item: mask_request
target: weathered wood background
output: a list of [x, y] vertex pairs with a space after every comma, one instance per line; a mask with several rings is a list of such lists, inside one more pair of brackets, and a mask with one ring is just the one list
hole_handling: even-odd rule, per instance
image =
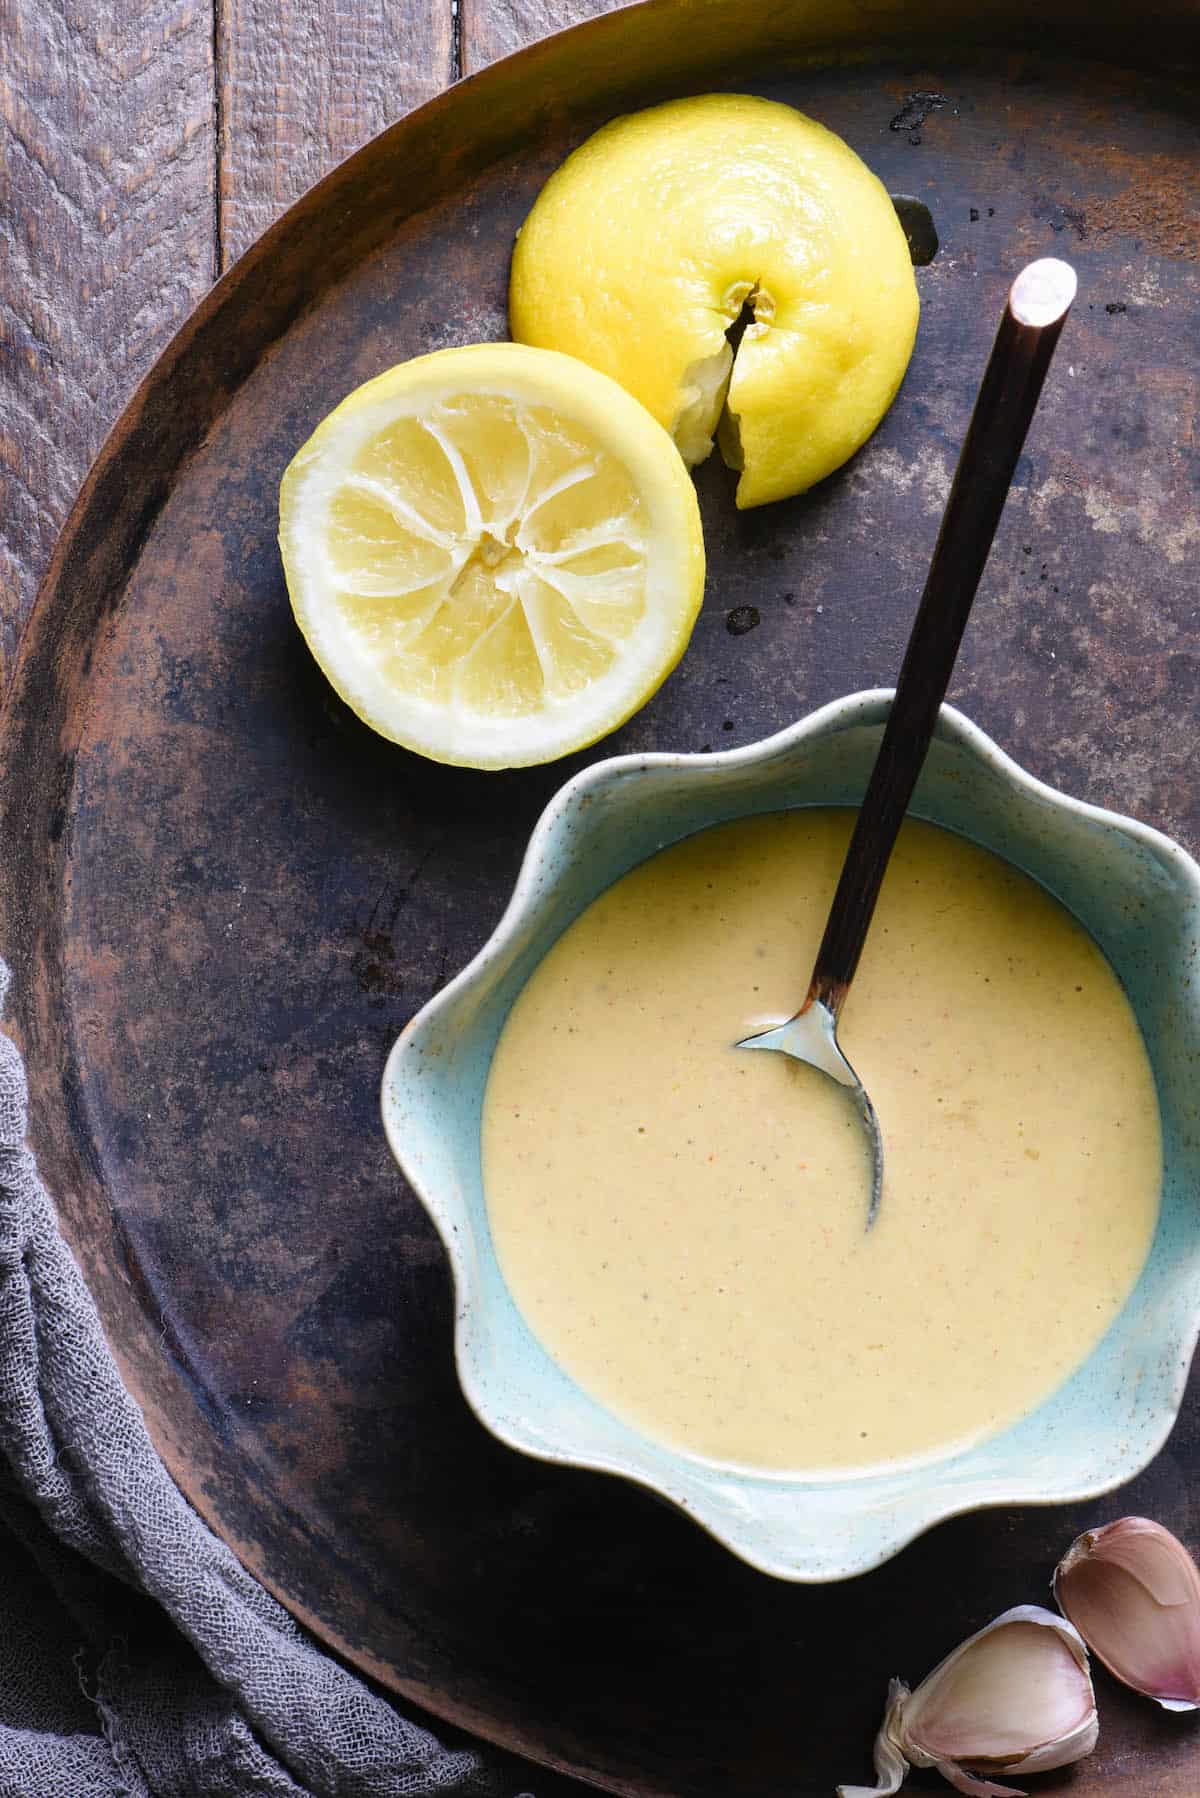
[[135, 384], [209, 285], [296, 196], [366, 138], [452, 81], [543, 34], [612, 7], [614, 0], [215, 0], [0, 0], [0, 109], [3, 121], [3, 163], [0, 175], [0, 670], [5, 676], [53, 543], [84, 472]]

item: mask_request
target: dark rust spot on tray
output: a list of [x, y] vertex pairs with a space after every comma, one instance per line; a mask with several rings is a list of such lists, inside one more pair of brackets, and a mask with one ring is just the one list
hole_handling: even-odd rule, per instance
[[947, 95], [928, 89], [919, 89], [907, 94], [900, 109], [889, 123], [889, 129], [894, 132], [916, 132], [923, 126], [929, 115], [947, 104]]

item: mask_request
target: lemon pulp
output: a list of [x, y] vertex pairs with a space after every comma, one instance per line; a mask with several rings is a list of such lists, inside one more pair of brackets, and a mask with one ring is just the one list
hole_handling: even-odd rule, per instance
[[355, 711], [382, 734], [434, 758], [488, 768], [549, 760], [614, 729], [656, 689], [685, 647], [703, 590], [703, 553], [695, 494], [674, 446], [641, 406], [607, 378], [549, 352], [500, 343], [439, 352], [399, 366], [360, 388], [327, 417], [288, 468], [281, 487], [280, 538], [289, 589], [299, 624], [324, 672]]
[[[904, 234], [884, 186], [842, 139], [789, 106], [744, 95], [710, 95], [674, 101], [611, 122], [578, 148], [547, 182], [517, 238], [510, 287], [510, 322], [514, 338], [571, 353], [622, 382], [671, 433], [688, 463], [708, 455], [719, 418], [721, 453], [741, 472], [736, 503], [748, 508], [804, 490], [845, 461], [870, 436], [894, 397], [911, 356], [918, 316], [917, 290]], [[735, 357], [725, 335], [745, 309], [752, 315]]]

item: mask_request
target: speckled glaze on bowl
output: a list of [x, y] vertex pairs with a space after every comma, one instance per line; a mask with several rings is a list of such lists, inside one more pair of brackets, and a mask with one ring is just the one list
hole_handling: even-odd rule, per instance
[[770, 1575], [801, 1581], [838, 1580], [876, 1567], [941, 1518], [987, 1505], [1065, 1502], [1094, 1497], [1132, 1477], [1153, 1457], [1175, 1422], [1200, 1324], [1200, 869], [1181, 848], [1151, 828], [1061, 795], [1027, 775], [962, 715], [945, 707], [911, 810], [982, 844], [1026, 870], [1060, 898], [1091, 932], [1125, 983], [1150, 1051], [1162, 1110], [1165, 1172], [1161, 1217], [1150, 1257], [1133, 1295], [1084, 1366], [1031, 1415], [972, 1449], [905, 1468], [832, 1479], [732, 1471], [653, 1442], [603, 1408], [560, 1369], [528, 1328], [507, 1290], [493, 1250], [481, 1181], [479, 1117], [492, 1054], [509, 1009], [534, 967], [567, 925], [606, 887], [656, 850], [711, 824], [766, 810], [860, 801], [892, 695], [883, 689], [838, 700], [764, 742], [720, 754], [627, 756], [597, 763], [571, 780], [551, 801], [533, 833], [512, 900], [494, 934], [473, 962], [414, 1018], [392, 1049], [383, 1078], [383, 1115], [391, 1150], [439, 1229], [456, 1287], [456, 1360], [463, 1391], [482, 1422], [504, 1443], [539, 1458], [624, 1475], [678, 1505], [734, 1552]]

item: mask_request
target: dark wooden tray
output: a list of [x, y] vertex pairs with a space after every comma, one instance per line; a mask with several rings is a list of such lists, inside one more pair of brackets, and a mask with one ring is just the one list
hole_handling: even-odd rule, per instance
[[[456, 88], [380, 137], [309, 194], [220, 283], [140, 389], [86, 485], [46, 578], [4, 719], [0, 941], [18, 969], [16, 1028], [31, 1062], [37, 1150], [119, 1359], [169, 1467], [200, 1510], [287, 1605], [347, 1658], [433, 1712], [619, 1792], [807, 1797], [864, 1774], [889, 1674], [921, 1675], [954, 1640], [1012, 1602], [1043, 1598], [1055, 1555], [1087, 1521], [1142, 1507], [1196, 1541], [1200, 1400], [1196, 1387], [1170, 1445], [1132, 1489], [1098, 1506], [982, 1514], [942, 1526], [877, 1573], [837, 1589], [792, 1588], [749, 1571], [674, 1513], [620, 1483], [522, 1460], [493, 1442], [464, 1407], [452, 1375], [450, 1291], [435, 1234], [389, 1162], [376, 1111], [379, 1070], [396, 1032], [497, 921], [533, 818], [572, 766], [485, 777], [426, 765], [372, 738], [335, 702], [292, 627], [275, 546], [276, 480], [295, 447], [348, 387], [413, 352], [504, 333], [507, 260], [514, 231], [548, 171], [603, 116], [674, 92], [741, 85], [796, 101], [845, 135], [891, 186], [929, 202], [943, 248], [919, 277], [924, 310], [917, 352], [899, 403], [853, 465], [802, 500], [738, 517], [721, 467], [700, 472], [711, 580], [691, 651], [655, 702], [593, 755], [645, 747], [693, 749], [751, 741], [838, 693], [892, 679], [1005, 283], [1026, 257], [1069, 255], [1082, 287], [976, 609], [954, 699], [1030, 768], [1075, 793], [1134, 812], [1200, 850], [1200, 809], [1192, 774], [1200, 663], [1197, 409], [1200, 386], [1199, 17], [1192, 5], [983, 5], [964, 27], [957, 4], [780, 6], [768, 0], [653, 0], [550, 40]], [[1196, 1798], [1200, 1738], [1104, 1683], [1101, 1753], [1042, 1790]], [[905, 35], [899, 47], [862, 36], [870, 19]], [[735, 635], [727, 615], [745, 605], [759, 623]]]

